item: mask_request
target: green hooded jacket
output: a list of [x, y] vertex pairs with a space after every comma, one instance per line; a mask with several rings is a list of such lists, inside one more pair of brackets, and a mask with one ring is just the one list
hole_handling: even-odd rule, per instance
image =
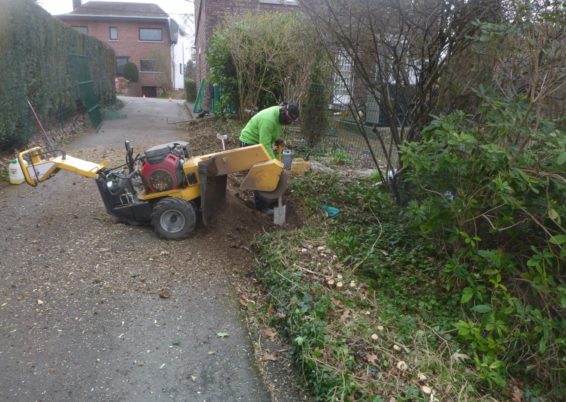
[[262, 110], [252, 117], [242, 131], [239, 140], [244, 143], [249, 145], [262, 144], [265, 148], [272, 159], [275, 159], [275, 155], [272, 149], [272, 144], [281, 137], [282, 130], [282, 126], [279, 120], [280, 112], [280, 106], [274, 106]]

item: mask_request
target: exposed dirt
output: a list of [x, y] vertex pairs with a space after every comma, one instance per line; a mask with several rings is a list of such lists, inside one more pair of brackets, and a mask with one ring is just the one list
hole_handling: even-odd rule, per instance
[[[285, 343], [273, 336], [270, 350], [279, 351], [276, 359], [264, 359], [263, 348], [257, 346], [264, 329], [252, 327], [252, 345], [238, 322], [246, 317], [236, 314], [241, 298], [237, 291], [251, 286], [249, 273], [253, 258], [249, 248], [256, 234], [273, 227], [270, 219], [251, 209], [250, 194], [237, 192], [239, 175], [230, 178], [226, 205], [207, 228], [199, 225], [191, 239], [177, 242], [158, 240], [150, 228], [117, 224], [105, 211], [93, 180], [63, 172], [35, 189], [25, 185], [0, 188], [0, 223], [3, 227], [0, 270], [0, 340], [4, 346], [0, 358], [0, 371], [7, 373], [0, 382], [0, 400], [131, 400], [168, 398], [174, 400], [266, 400], [265, 386], [270, 400], [283, 401], [306, 400], [287, 360]], [[66, 149], [73, 156], [91, 161], [110, 160], [113, 167], [124, 162], [123, 140], [116, 138], [119, 131], [111, 121], [100, 134], [82, 134], [80, 130], [72, 129], [58, 140], [68, 142]], [[214, 127], [193, 133], [179, 130], [157, 136], [137, 134], [134, 145], [138, 151], [173, 139], [190, 141], [194, 154], [220, 151]], [[244, 356], [258, 352], [257, 366], [264, 375], [264, 384], [258, 383]], [[299, 224], [291, 206], [287, 207], [291, 227]], [[7, 153], [2, 160], [11, 160], [14, 153]], [[137, 129], [134, 122], [128, 130]]]

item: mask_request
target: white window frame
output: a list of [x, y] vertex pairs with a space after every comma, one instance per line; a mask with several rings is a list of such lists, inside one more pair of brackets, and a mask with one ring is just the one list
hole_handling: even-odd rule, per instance
[[[138, 40], [141, 42], [163, 42], [163, 30], [160, 28], [149, 28], [139, 27], [138, 30]], [[160, 39], [142, 39], [142, 30], [153, 31], [159, 31], [160, 33]]]
[[[109, 40], [112, 41], [118, 41], [119, 37], [118, 31], [118, 27], [114, 26], [109, 26]], [[114, 30], [116, 34], [114, 39], [112, 36], [112, 31]]]
[[347, 89], [349, 87], [351, 92], [353, 92], [353, 62], [350, 56], [345, 51], [339, 51], [336, 55], [336, 63], [339, 70], [346, 83], [345, 84], [339, 74], [334, 74], [334, 80], [333, 103], [337, 105], [347, 105], [351, 102], [350, 95]]

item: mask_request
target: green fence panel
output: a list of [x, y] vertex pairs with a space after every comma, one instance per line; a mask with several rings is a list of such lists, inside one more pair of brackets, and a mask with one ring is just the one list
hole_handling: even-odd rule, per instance
[[91, 76], [91, 72], [89, 58], [83, 55], [71, 54], [69, 57], [70, 70], [75, 82], [74, 83], [79, 95], [81, 101], [85, 109], [89, 116], [92, 126], [97, 130], [99, 129], [102, 123], [102, 115], [98, 97], [95, 90], [95, 84]]
[[193, 110], [194, 113], [200, 113], [204, 110], [202, 108], [203, 102], [204, 92], [206, 84], [206, 80], [202, 79], [195, 102]]

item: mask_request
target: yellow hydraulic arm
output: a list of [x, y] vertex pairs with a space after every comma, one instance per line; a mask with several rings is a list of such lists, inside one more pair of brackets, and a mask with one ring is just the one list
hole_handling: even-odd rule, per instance
[[18, 159], [24, 175], [25, 180], [29, 185], [34, 186], [48, 179], [60, 170], [68, 170], [83, 176], [93, 178], [109, 163], [105, 160], [98, 164], [66, 155], [64, 151], [58, 150], [47, 150], [41, 147], [35, 147], [18, 153]]

